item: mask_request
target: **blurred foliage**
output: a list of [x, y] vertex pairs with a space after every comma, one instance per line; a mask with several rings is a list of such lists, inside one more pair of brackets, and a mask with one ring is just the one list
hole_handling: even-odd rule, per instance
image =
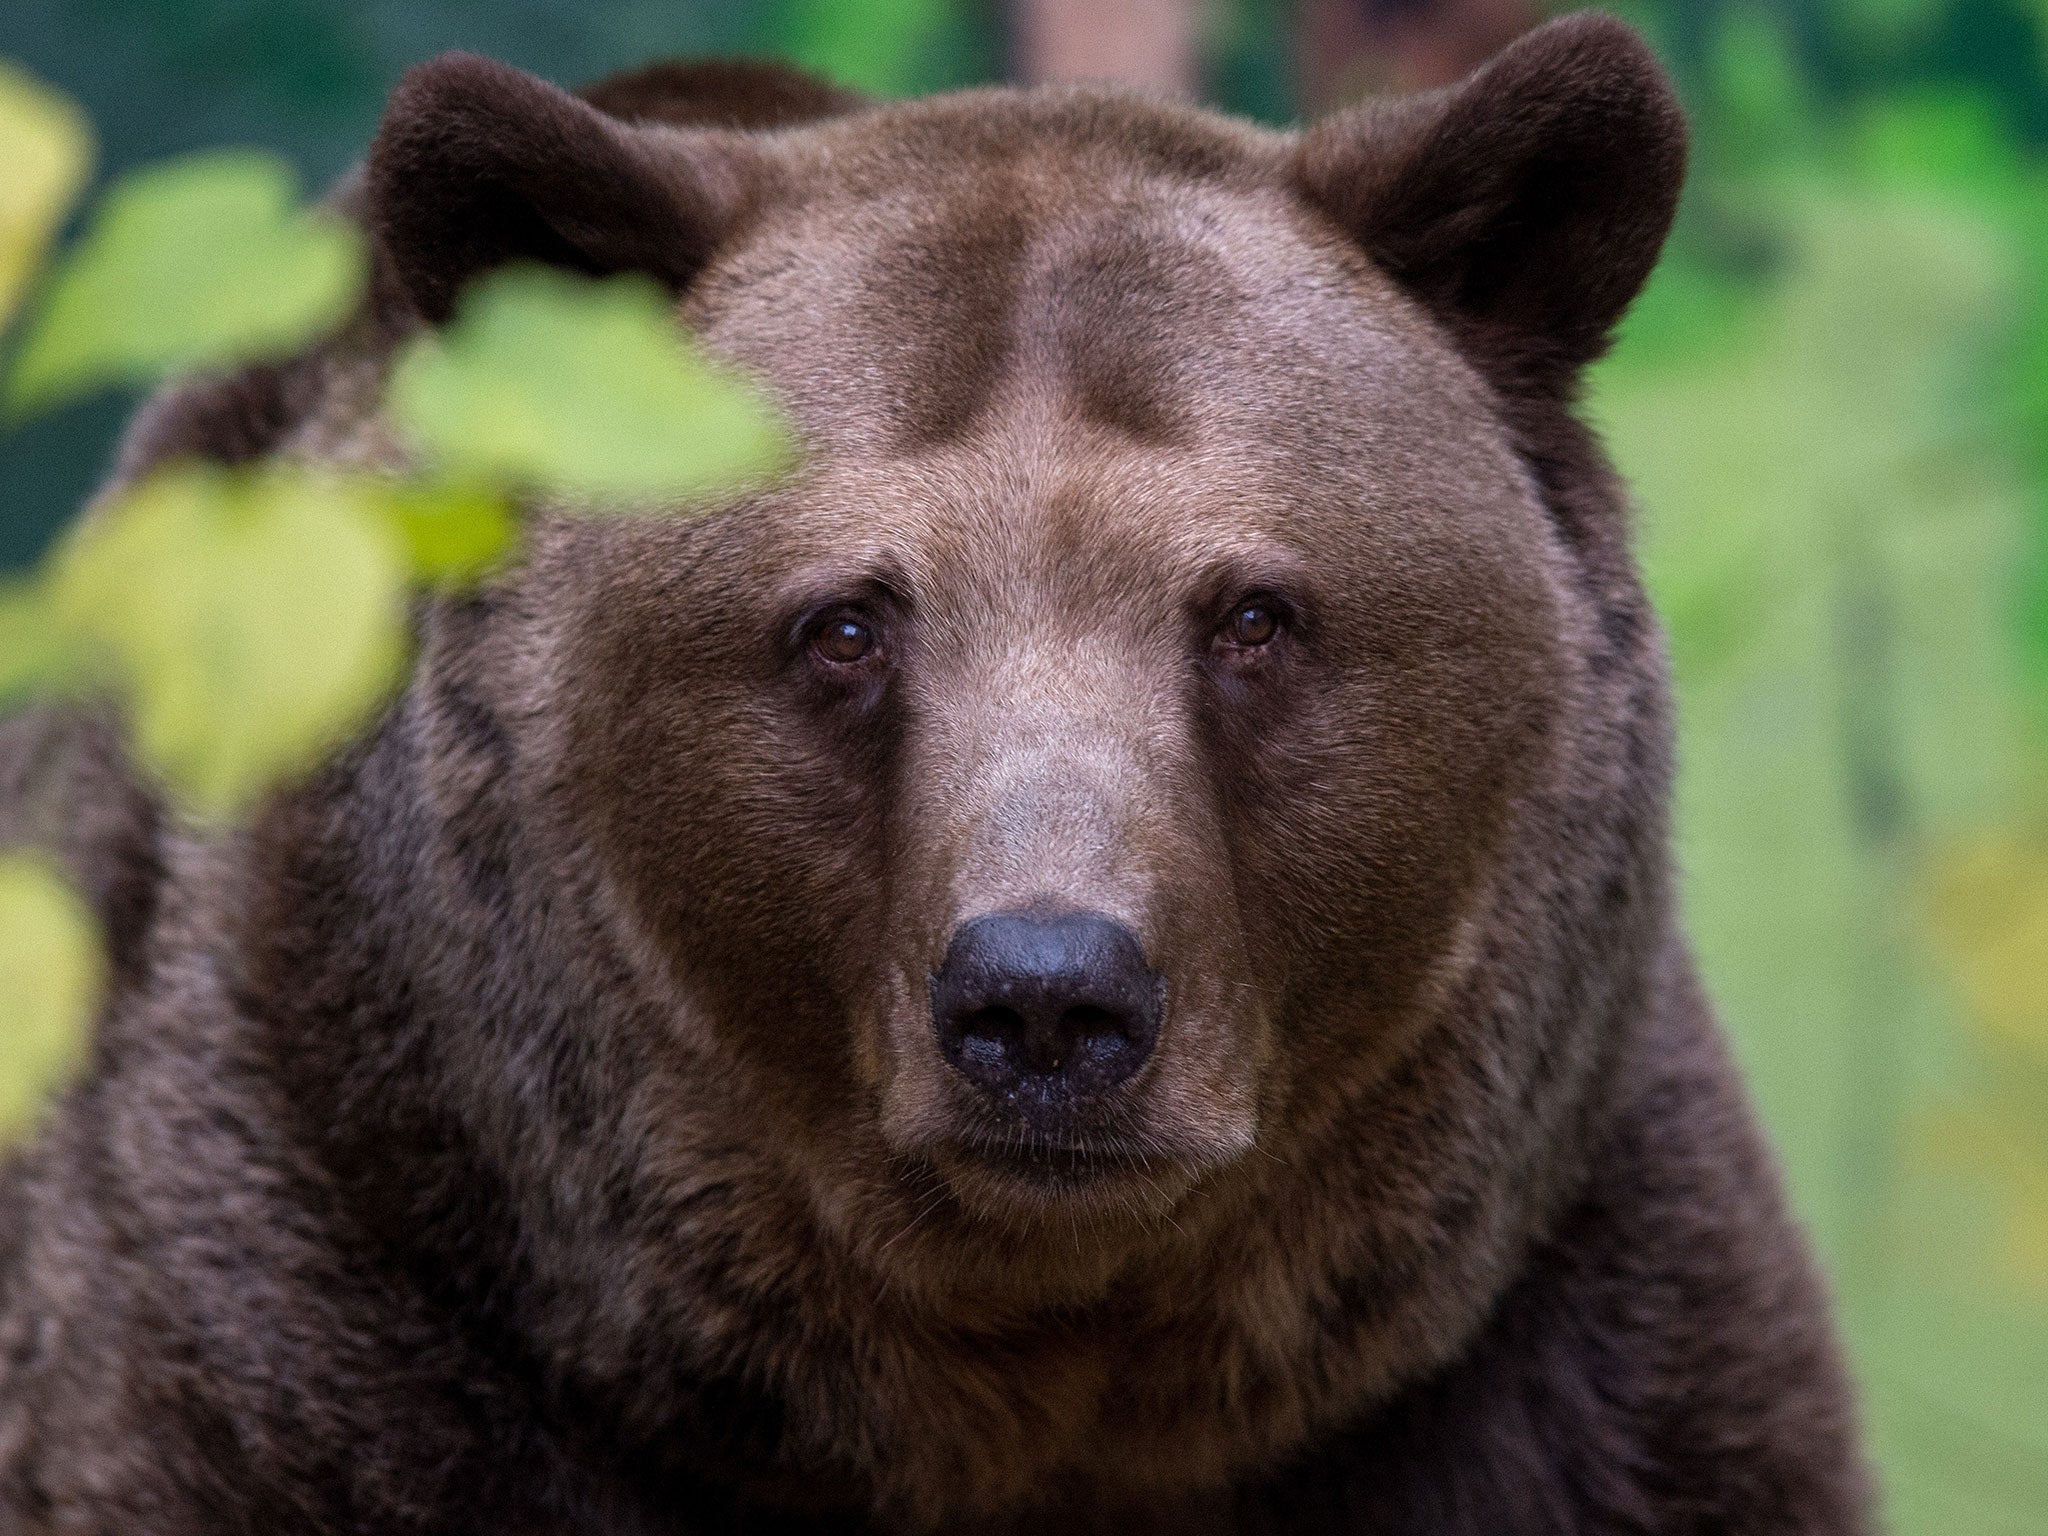
[[[1640, 494], [1643, 559], [1671, 632], [1681, 708], [1680, 848], [1691, 931], [1844, 1304], [1897, 1530], [1904, 1536], [2048, 1536], [2048, 2], [2034, 0], [1620, 0], [1673, 65], [1697, 124], [1695, 176], [1668, 258], [1592, 388], [1591, 407]], [[567, 81], [664, 53], [743, 48], [776, 52], [881, 93], [940, 88], [1001, 73], [1001, 22], [994, 0], [616, 0], [585, 7], [554, 0], [207, 0], [10, 0], [9, 48], [86, 93], [115, 169], [167, 150], [247, 138], [286, 147], [315, 175], [333, 175], [359, 147], [398, 68], [445, 46], [472, 46]], [[472, 574], [503, 550], [509, 527], [502, 484], [550, 476], [488, 430], [462, 451], [436, 446], [504, 385], [465, 381], [501, 344], [479, 334], [408, 366], [453, 379], [439, 404], [409, 414], [437, 478], [388, 486], [379, 513], [414, 581]], [[0, 308], [76, 186], [85, 142], [75, 112], [17, 75], [0, 73], [1, 161], [33, 168], [0, 192]], [[0, 490], [34, 514], [0, 533], [0, 552], [30, 549], [91, 480], [117, 407], [62, 411], [11, 439]], [[1286, 0], [1215, 0], [1210, 86], [1227, 105], [1277, 120], [1291, 112]], [[59, 666], [39, 584], [0, 588], [0, 679]], [[548, 418], [555, 382], [542, 378], [514, 409]]]
[[194, 465], [174, 467], [153, 475], [88, 521], [58, 550], [48, 580], [52, 628], [89, 646], [123, 684], [137, 755], [202, 815], [228, 817], [273, 781], [301, 771], [367, 715], [395, 677], [403, 645], [406, 584], [401, 545], [385, 522], [376, 484], [289, 470], [238, 472]]
[[98, 936], [80, 898], [49, 867], [29, 856], [0, 853], [0, 997], [7, 1000], [4, 1037], [4, 1070], [0, 1070], [0, 1146], [31, 1127], [46, 1097], [72, 1072], [83, 1049], [82, 1021], [88, 1016], [99, 987], [100, 954]]
[[[1639, 495], [1645, 568], [1671, 631], [1681, 702], [1680, 848], [1691, 931], [1844, 1304], [1895, 1528], [1905, 1536], [2048, 1533], [2048, 622], [2048, 111], [2048, 8], [2020, 12], [1981, 0], [1847, 0], [1807, 8], [1663, 1], [1634, 10], [1678, 63], [1699, 133], [1696, 177], [1669, 256], [1597, 381], [1593, 411]], [[2024, 42], [2024, 58], [1962, 40], [2003, 36]]]
[[513, 545], [517, 530], [516, 514], [507, 497], [488, 482], [423, 476], [377, 485], [378, 500], [402, 546], [415, 579], [448, 587], [465, 586], [494, 567]]
[[147, 383], [171, 371], [277, 357], [337, 324], [353, 307], [364, 283], [364, 242], [356, 227], [337, 216], [302, 212], [289, 166], [272, 154], [230, 151], [189, 156], [133, 173], [114, 187], [81, 243], [44, 292], [37, 315], [14, 363], [7, 400], [14, 415], [109, 383]]
[[[494, 275], [467, 292], [449, 328], [421, 336], [398, 362], [389, 390], [391, 415], [431, 462], [453, 475], [523, 487], [575, 487], [580, 495], [609, 504], [661, 504], [763, 474], [779, 466], [787, 443], [768, 400], [700, 353], [667, 318], [670, 302], [652, 280], [627, 276], [596, 283], [544, 267], [516, 267]], [[674, 430], [677, 421], [693, 424], [687, 436]], [[546, 370], [531, 366], [537, 356], [550, 360]]]
[[953, 38], [961, 7], [952, 0], [871, 0], [857, 7], [838, 0], [789, 0], [773, 13], [768, 35], [779, 53], [802, 65], [854, 88], [882, 95], [901, 95], [926, 87]]
[[[213, 822], [236, 816], [267, 788], [308, 770], [371, 715], [402, 675], [413, 587], [478, 580], [514, 547], [514, 496], [591, 508], [631, 503], [675, 507], [783, 466], [790, 447], [781, 421], [759, 390], [691, 347], [653, 283], [516, 268], [492, 275], [463, 296], [453, 326], [412, 342], [393, 368], [390, 417], [411, 469], [379, 474], [284, 462], [237, 468], [175, 462], [99, 501], [33, 572], [0, 585], [0, 709], [67, 692], [109, 696], [125, 707], [132, 748], [184, 816]], [[199, 153], [133, 172], [113, 183], [76, 246], [40, 279], [33, 270], [80, 182], [91, 147], [82, 115], [55, 93], [0, 63], [0, 151], [27, 173], [0, 205], [6, 300], [26, 287], [35, 293], [5, 376], [4, 397], [18, 415], [106, 386], [282, 356], [340, 328], [361, 304], [368, 275], [361, 234], [331, 214], [300, 208], [285, 164], [260, 153]], [[98, 983], [98, 946], [75, 895], [23, 852], [0, 849], [0, 1141], [19, 1131], [81, 1053]]]
[[10, 65], [0, 64], [0, 162], [10, 169], [0, 181], [0, 326], [8, 322], [30, 277], [89, 169], [92, 153], [90, 136], [82, 114], [70, 101]]

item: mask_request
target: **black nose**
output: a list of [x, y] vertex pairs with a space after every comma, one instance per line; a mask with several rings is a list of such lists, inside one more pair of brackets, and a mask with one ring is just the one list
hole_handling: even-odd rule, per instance
[[1127, 927], [1099, 913], [1000, 912], [976, 918], [957, 930], [931, 983], [933, 1015], [941, 1049], [950, 1063], [990, 1092], [1042, 1101], [1071, 1100], [1098, 1094], [1131, 1077], [1151, 1054], [1156, 1041], [1162, 980], [1147, 967], [1138, 939]]

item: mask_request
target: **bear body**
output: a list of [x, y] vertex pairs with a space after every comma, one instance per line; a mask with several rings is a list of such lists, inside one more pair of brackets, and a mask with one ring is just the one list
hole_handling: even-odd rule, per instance
[[401, 86], [350, 205], [379, 250], [371, 310], [308, 357], [174, 390], [137, 421], [119, 475], [186, 453], [388, 463], [376, 384], [398, 338], [447, 316], [464, 279], [508, 259], [656, 275], [705, 342], [771, 383], [807, 445], [799, 473], [700, 518], [534, 515], [516, 568], [424, 608], [413, 680], [371, 732], [229, 836], [191, 839], [124, 779], [102, 722], [16, 723], [0, 741], [0, 792], [70, 767], [71, 856], [110, 923], [115, 982], [91, 1067], [0, 1183], [0, 1533], [874, 1532], [1855, 1533], [1868, 1528], [1852, 1414], [1821, 1293], [1689, 962], [1669, 890], [1666, 666], [1630, 557], [1624, 494], [1571, 409], [1574, 383], [1655, 261], [1683, 169], [1683, 130], [1655, 64], [1619, 24], [1582, 16], [1539, 30], [1461, 88], [1281, 134], [1102, 90], [992, 91], [878, 106], [773, 71], [654, 69], [573, 97], [479, 59], [438, 60]]

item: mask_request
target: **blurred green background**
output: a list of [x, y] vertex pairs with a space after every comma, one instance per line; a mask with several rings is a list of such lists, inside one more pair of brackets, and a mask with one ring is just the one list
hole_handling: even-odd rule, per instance
[[[1912, 1536], [2048, 1536], [2048, 0], [1634, 0], [1623, 7], [1670, 61], [1698, 123], [1697, 170], [1669, 256], [1591, 392], [1590, 409], [1640, 493], [1642, 554], [1672, 633], [1683, 711], [1680, 849], [1692, 932], [1844, 1305], [1897, 1531]], [[257, 143], [285, 151], [317, 186], [358, 154], [399, 71], [444, 47], [471, 47], [569, 83], [666, 53], [743, 50], [790, 56], [872, 89], [905, 93], [1010, 76], [1109, 71], [1184, 84], [1235, 110], [1281, 122], [1377, 87], [1427, 85], [1453, 76], [1539, 14], [1508, 0], [797, 0], [0, 0], [0, 51], [83, 101], [103, 138], [103, 175], [199, 145]], [[0, 571], [33, 559], [98, 478], [128, 402], [100, 400], [0, 437]]]

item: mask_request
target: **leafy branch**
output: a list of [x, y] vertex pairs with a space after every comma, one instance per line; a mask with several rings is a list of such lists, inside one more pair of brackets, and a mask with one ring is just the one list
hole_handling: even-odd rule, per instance
[[[475, 283], [446, 331], [415, 336], [394, 360], [384, 410], [410, 467], [383, 474], [283, 459], [254, 466], [172, 463], [103, 500], [25, 577], [0, 586], [0, 712], [80, 693], [113, 700], [124, 711], [133, 752], [184, 815], [202, 824], [231, 818], [359, 729], [403, 676], [414, 593], [485, 579], [515, 545], [518, 504], [537, 500], [590, 512], [678, 508], [776, 471], [789, 457], [789, 434], [762, 393], [692, 345], [652, 281], [511, 268]], [[260, 151], [215, 151], [150, 166], [115, 181], [60, 259], [49, 255], [89, 176], [94, 145], [83, 113], [67, 99], [0, 60], [0, 318], [17, 329], [0, 382], [0, 409], [9, 424], [105, 388], [282, 359], [337, 332], [363, 305], [370, 262], [361, 232], [332, 209], [301, 206], [289, 166]], [[86, 908], [39, 856], [0, 849], [0, 1024], [33, 1082], [0, 1096], [0, 1140], [19, 1130], [75, 1057], [97, 999], [101, 964]]]

